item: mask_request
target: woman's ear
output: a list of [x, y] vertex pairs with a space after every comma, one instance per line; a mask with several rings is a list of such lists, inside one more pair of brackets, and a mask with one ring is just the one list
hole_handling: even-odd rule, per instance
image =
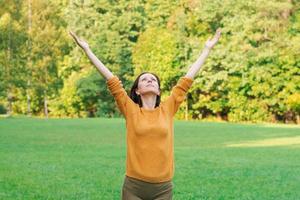
[[138, 96], [139, 95], [141, 94], [137, 91], [139, 90], [135, 90], [135, 92]]

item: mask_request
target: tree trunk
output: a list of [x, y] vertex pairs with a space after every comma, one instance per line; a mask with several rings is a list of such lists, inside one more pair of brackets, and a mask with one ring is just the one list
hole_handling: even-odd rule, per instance
[[[285, 9], [281, 14], [281, 16], [284, 17], [282, 18], [287, 20], [290, 16], [292, 12], [292, 9]], [[288, 3], [292, 4], [292, 0], [288, 0]]]
[[28, 89], [26, 90], [27, 102], [27, 115], [30, 116], [31, 116], [31, 100]]
[[222, 120], [222, 116], [221, 112], [216, 112], [217, 118], [218, 121], [222, 121], [223, 119]]
[[48, 118], [48, 112], [47, 99], [47, 94], [45, 89], [44, 91], [44, 113], [46, 118]]
[[[28, 48], [29, 56], [27, 58], [28, 72], [29, 70], [27, 85], [26, 93], [27, 99], [27, 115], [30, 116], [31, 116], [31, 101], [30, 94], [31, 80], [30, 82], [31, 74], [31, 42], [30, 37], [29, 37], [28, 42]], [[31, 31], [32, 23], [31, 24], [32, 19], [31, 4], [31, 0], [28, 0], [28, 35], [30, 36], [31, 35]]]
[[[7, 55], [6, 69], [6, 73], [7, 89], [8, 87], [7, 92], [8, 110], [8, 115], [10, 116], [12, 113], [12, 103], [11, 84], [11, 73], [10, 69], [11, 65], [11, 28], [9, 28], [8, 35]], [[11, 21], [10, 24], [11, 26]]]
[[8, 112], [7, 113], [9, 117], [10, 116], [12, 115], [12, 95], [10, 91], [8, 91], [7, 94], [8, 108], [7, 106], [8, 110], [7, 108]]

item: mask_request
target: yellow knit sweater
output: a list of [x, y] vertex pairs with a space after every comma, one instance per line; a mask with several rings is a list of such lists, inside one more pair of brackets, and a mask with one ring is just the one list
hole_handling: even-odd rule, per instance
[[132, 101], [125, 91], [121, 82], [117, 76], [114, 76], [106, 81], [107, 85], [117, 104], [117, 107], [126, 119], [126, 134], [127, 146], [126, 169], [126, 175], [147, 182], [156, 183], [168, 181], [172, 179], [174, 174], [174, 154], [173, 147], [174, 139], [173, 118], [179, 107], [186, 97], [186, 93], [193, 83], [193, 79], [186, 77], [181, 77], [176, 85], [172, 88], [171, 93], [165, 100], [161, 102], [159, 106], [152, 110], [139, 107], [139, 105]]

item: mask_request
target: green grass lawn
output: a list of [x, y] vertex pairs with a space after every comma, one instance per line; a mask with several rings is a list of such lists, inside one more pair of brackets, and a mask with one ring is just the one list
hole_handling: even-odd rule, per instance
[[[120, 199], [121, 189], [124, 180], [126, 147], [125, 134], [125, 119], [46, 119], [7, 118], [9, 119], [0, 119], [0, 199], [93, 199]], [[220, 200], [225, 199], [260, 199], [264, 200], [271, 199], [285, 200], [300, 199], [300, 126], [274, 126], [203, 122], [195, 122], [175, 121], [175, 175], [173, 180], [174, 188], [174, 200], [202, 199]]]

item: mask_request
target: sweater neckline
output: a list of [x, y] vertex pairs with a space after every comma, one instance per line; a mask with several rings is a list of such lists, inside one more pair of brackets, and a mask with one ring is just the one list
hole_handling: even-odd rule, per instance
[[159, 109], [159, 106], [158, 106], [153, 109], [148, 109], [141, 107], [139, 108], [143, 111], [148, 112], [154, 112]]

